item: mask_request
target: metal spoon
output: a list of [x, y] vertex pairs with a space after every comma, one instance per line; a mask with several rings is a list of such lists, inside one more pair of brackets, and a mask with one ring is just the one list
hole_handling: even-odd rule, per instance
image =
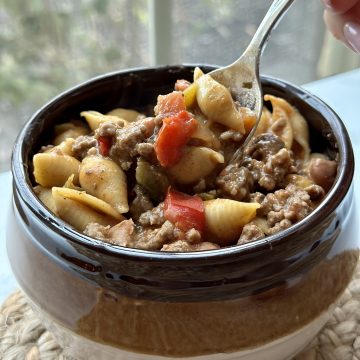
[[240, 106], [244, 106], [253, 110], [256, 114], [257, 120], [253, 128], [239, 149], [235, 153], [231, 161], [233, 163], [238, 161], [242, 157], [243, 151], [253, 136], [260, 120], [263, 106], [263, 95], [260, 80], [259, 71], [260, 57], [272, 30], [277, 24], [293, 2], [295, 0], [274, 0], [247, 48], [240, 58], [233, 63], [225, 67], [213, 71], [209, 73], [212, 78], [230, 90], [234, 100], [238, 102]]

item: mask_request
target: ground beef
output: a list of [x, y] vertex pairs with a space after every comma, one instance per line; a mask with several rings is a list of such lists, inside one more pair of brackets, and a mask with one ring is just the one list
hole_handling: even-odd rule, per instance
[[216, 184], [218, 188], [221, 195], [238, 201], [244, 201], [249, 200], [250, 194], [253, 190], [254, 182], [251, 172], [247, 168], [237, 165], [230, 164], [220, 173], [216, 180]]
[[133, 221], [131, 220], [124, 220], [118, 224], [112, 227], [108, 226], [104, 226], [96, 223], [89, 223], [83, 232], [87, 235], [112, 244], [120, 246], [130, 247], [134, 247], [134, 243], [135, 229]]
[[315, 185], [311, 185], [305, 188], [305, 190], [309, 195], [311, 199], [311, 200], [315, 201], [320, 200], [325, 196], [325, 191], [321, 186], [317, 185], [313, 184]]
[[241, 235], [237, 243], [238, 244], [243, 244], [264, 238], [265, 236], [264, 232], [257, 225], [252, 223], [249, 223], [244, 226]]
[[159, 228], [148, 228], [136, 227], [131, 219], [129, 220], [124, 220], [120, 223], [110, 228], [109, 226], [105, 226], [95, 223], [88, 224], [84, 231], [86, 235], [91, 236], [103, 241], [116, 245], [147, 250], [160, 250], [165, 243], [171, 242], [177, 240], [175, 236], [176, 232], [174, 231], [175, 227], [171, 222], [167, 221]]
[[160, 204], [151, 210], [144, 212], [139, 218], [139, 219], [138, 223], [142, 226], [161, 226], [166, 220], [164, 216], [164, 205], [165, 204], [161, 203]]
[[272, 235], [275, 234], [280, 231], [284, 230], [288, 228], [293, 224], [290, 220], [286, 219], [282, 219], [282, 220], [275, 224], [273, 227], [269, 228], [268, 233], [268, 235]]
[[134, 189], [132, 190], [134, 191], [136, 195], [133, 201], [131, 202], [130, 207], [130, 212], [131, 218], [137, 221], [141, 215], [147, 211], [152, 210], [154, 206], [149, 198], [145, 193], [143, 189], [140, 185], [135, 185]]
[[[154, 145], [153, 143], [141, 143], [136, 145], [136, 150], [140, 156], [147, 160], [152, 160], [157, 157], [156, 156], [155, 152]], [[149, 161], [152, 162], [154, 161]]]
[[202, 251], [219, 249], [221, 247], [218, 245], [213, 243], [207, 242], [202, 242], [195, 244], [191, 244], [184, 240], [178, 240], [169, 244], [164, 244], [162, 248], [161, 247], [161, 251], [174, 252], [183, 252], [198, 251]]
[[116, 131], [123, 128], [124, 127], [126, 123], [125, 121], [121, 122], [121, 121], [114, 123], [116, 122], [111, 121], [107, 121], [105, 122], [100, 124], [98, 128], [95, 132], [96, 136], [97, 137], [101, 136], [114, 138], [116, 135]]
[[274, 155], [280, 150], [285, 147], [284, 142], [277, 136], [273, 134], [268, 133], [264, 133], [257, 136], [249, 143], [245, 150], [245, 155], [250, 157], [259, 161], [266, 162], [270, 157]]
[[182, 234], [180, 235], [183, 239], [184, 237], [186, 241], [191, 244], [199, 243], [201, 240], [201, 235], [199, 231], [193, 228], [189, 230], [183, 235]]
[[84, 234], [101, 240], [105, 240], [108, 236], [108, 233], [110, 229], [110, 226], [104, 226], [97, 223], [88, 223], [84, 231]]
[[93, 137], [95, 136], [87, 135], [83, 135], [85, 136], [80, 136], [76, 138], [74, 143], [72, 146], [72, 150], [74, 154], [75, 158], [82, 159], [88, 155], [88, 151], [93, 148], [97, 147], [97, 140]]
[[270, 235], [287, 228], [306, 217], [313, 210], [315, 206], [308, 191], [313, 191], [313, 187], [309, 187], [308, 190], [300, 188], [293, 184], [288, 184], [285, 189], [281, 189], [269, 194], [262, 198], [258, 197], [261, 206], [257, 211], [257, 215], [266, 217], [269, 229], [266, 235]]
[[136, 235], [134, 239], [134, 247], [139, 249], [148, 250], [160, 250], [164, 244], [169, 243], [176, 240], [176, 236], [175, 227], [171, 222], [165, 221], [160, 228], [153, 229], [151, 228], [140, 228]]
[[114, 161], [115, 161], [120, 165], [123, 170], [128, 170], [131, 166], [133, 162], [139, 154], [139, 149], [138, 144], [144, 143], [152, 134], [154, 130], [156, 123], [155, 118], [145, 118], [130, 124], [129, 126], [123, 128], [117, 129], [114, 141], [110, 151], [110, 155]]
[[252, 174], [255, 184], [267, 191], [272, 191], [275, 189], [284, 187], [286, 180], [286, 176], [297, 171], [294, 162], [291, 151], [287, 150], [283, 141], [275, 135], [271, 134], [261, 134], [253, 140], [245, 151], [245, 156], [243, 164]]

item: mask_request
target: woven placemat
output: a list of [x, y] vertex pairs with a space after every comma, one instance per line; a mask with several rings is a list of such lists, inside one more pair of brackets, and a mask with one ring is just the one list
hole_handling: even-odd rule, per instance
[[[66, 355], [47, 330], [42, 325], [40, 321], [31, 309], [24, 296], [21, 292], [17, 291], [10, 296], [0, 307], [0, 360], [42, 360], [59, 359], [68, 360], [73, 359]], [[299, 355], [293, 360], [360, 360], [360, 261], [352, 281], [341, 298], [331, 318], [313, 342]]]

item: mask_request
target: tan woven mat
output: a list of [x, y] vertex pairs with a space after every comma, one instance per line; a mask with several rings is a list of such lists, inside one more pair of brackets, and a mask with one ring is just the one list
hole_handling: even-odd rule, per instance
[[[44, 360], [57, 359], [70, 360], [55, 341], [50, 333], [44, 329], [39, 319], [35, 316], [22, 293], [18, 290], [4, 302], [0, 308], [0, 360]], [[355, 276], [339, 302], [332, 317], [314, 341], [295, 360], [360, 360], [360, 261]]]

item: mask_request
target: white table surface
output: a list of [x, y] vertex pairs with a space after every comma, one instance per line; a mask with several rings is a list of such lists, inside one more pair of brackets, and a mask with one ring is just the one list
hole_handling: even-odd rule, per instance
[[[356, 161], [360, 161], [360, 69], [354, 71], [342, 74], [304, 85], [305, 88], [322, 99], [334, 109], [342, 119], [346, 126], [350, 135], [354, 149]], [[10, 204], [11, 194], [11, 176], [10, 172], [0, 173], [0, 304], [17, 286], [16, 282], [11, 272], [11, 269], [7, 259], [5, 243], [6, 220]], [[360, 187], [356, 186], [360, 180], [360, 167], [357, 165], [355, 176], [355, 194], [357, 204], [360, 204]], [[357, 218], [360, 220], [360, 213]]]

